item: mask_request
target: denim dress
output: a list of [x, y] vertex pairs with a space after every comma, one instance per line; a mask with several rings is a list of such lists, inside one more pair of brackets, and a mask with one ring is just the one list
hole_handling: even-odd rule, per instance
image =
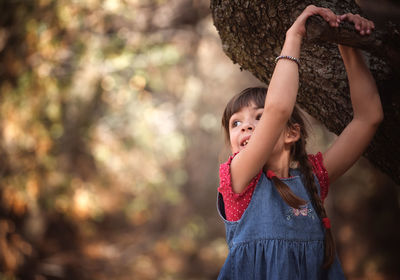
[[[224, 265], [221, 270], [218, 279], [242, 280], [246, 279], [281, 279], [288, 279], [292, 280], [301, 279], [307, 280], [322, 279], [345, 279], [337, 255], [331, 267], [327, 270], [322, 268], [324, 256], [324, 230], [321, 221], [310, 202], [309, 197], [297, 170], [291, 170], [292, 178], [282, 179], [291, 189], [293, 193], [307, 201], [307, 204], [299, 209], [292, 208], [283, 201], [273, 184], [263, 172], [255, 189], [249, 205], [239, 220], [234, 222], [226, 220], [222, 195], [218, 192], [218, 210], [225, 223], [227, 241], [229, 248], [229, 253]], [[318, 181], [316, 180], [317, 185], [319, 189]]]

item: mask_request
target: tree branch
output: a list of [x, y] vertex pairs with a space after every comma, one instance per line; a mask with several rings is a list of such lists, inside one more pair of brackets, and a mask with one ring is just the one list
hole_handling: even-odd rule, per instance
[[358, 31], [355, 29], [353, 24], [348, 22], [342, 22], [338, 28], [331, 27], [321, 16], [311, 16], [307, 22], [307, 29], [306, 40], [311, 43], [319, 44], [323, 42], [330, 42], [345, 45], [364, 50], [381, 59], [386, 60], [396, 74], [400, 77], [400, 71], [397, 66], [400, 65], [400, 57], [399, 46], [395, 45], [396, 41], [390, 40], [388, 34], [383, 32], [380, 30], [375, 30], [369, 35], [360, 35]]

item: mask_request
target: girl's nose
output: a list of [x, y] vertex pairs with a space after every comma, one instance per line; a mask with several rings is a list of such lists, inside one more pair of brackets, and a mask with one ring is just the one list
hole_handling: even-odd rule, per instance
[[246, 130], [250, 131], [254, 130], [255, 126], [251, 123], [248, 122], [246, 123], [242, 126], [242, 131], [248, 131]]

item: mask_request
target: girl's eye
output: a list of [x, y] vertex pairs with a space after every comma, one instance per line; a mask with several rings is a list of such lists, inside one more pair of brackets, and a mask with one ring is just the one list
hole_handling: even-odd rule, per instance
[[242, 123], [239, 121], [233, 121], [232, 123], [232, 127], [236, 127], [240, 125]]
[[260, 120], [262, 116], [262, 113], [261, 113], [256, 116], [256, 120]]

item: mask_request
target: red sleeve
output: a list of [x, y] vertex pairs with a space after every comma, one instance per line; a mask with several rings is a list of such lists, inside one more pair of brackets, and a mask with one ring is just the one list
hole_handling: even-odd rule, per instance
[[262, 173], [262, 169], [258, 175], [254, 177], [244, 191], [238, 194], [233, 191], [232, 187], [230, 169], [230, 165], [232, 160], [236, 154], [228, 158], [228, 161], [220, 165], [219, 173], [220, 177], [220, 185], [218, 191], [222, 194], [225, 207], [225, 213], [227, 221], [236, 221], [240, 219], [247, 208], [250, 202], [252, 195]]
[[329, 180], [328, 173], [326, 169], [323, 164], [323, 160], [322, 153], [319, 152], [315, 155], [308, 155], [309, 160], [312, 166], [314, 174], [315, 174], [319, 182], [320, 186], [320, 195], [323, 203], [328, 194], [329, 186]]

